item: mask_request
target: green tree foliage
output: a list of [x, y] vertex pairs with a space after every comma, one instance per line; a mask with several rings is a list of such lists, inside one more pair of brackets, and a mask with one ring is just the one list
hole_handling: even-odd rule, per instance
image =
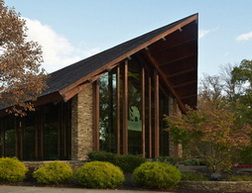
[[237, 109], [240, 116], [240, 121], [243, 123], [247, 123], [252, 124], [252, 61], [250, 60], [242, 60], [242, 61], [239, 66], [233, 68], [232, 72], [231, 73], [231, 80], [232, 84], [239, 88], [237, 92], [235, 93], [233, 97], [233, 101], [239, 101], [239, 105], [236, 106], [236, 110]]

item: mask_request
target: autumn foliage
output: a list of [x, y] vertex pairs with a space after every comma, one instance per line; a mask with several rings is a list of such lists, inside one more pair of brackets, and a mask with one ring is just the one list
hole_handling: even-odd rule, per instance
[[251, 127], [245, 124], [241, 125], [237, 124], [237, 117], [235, 113], [224, 98], [218, 97], [211, 100], [207, 97], [201, 94], [199, 101], [199, 106], [197, 110], [189, 109], [186, 115], [179, 116], [175, 115], [168, 116], [167, 119], [169, 126], [169, 130], [175, 143], [181, 143], [191, 154], [204, 158], [208, 167], [211, 171], [217, 172], [229, 170], [235, 160], [239, 157], [238, 151], [250, 145]]
[[27, 41], [27, 35], [26, 33], [27, 29], [25, 25], [25, 20], [21, 18], [19, 14], [13, 9], [6, 6], [3, 0], [0, 0], [0, 72], [0, 102], [1, 108], [8, 107], [8, 112], [13, 112], [16, 114], [21, 114], [26, 110], [31, 110], [33, 107], [31, 101], [34, 101], [39, 94], [46, 88], [45, 79], [46, 81], [46, 76], [44, 70], [39, 66], [43, 61], [41, 48], [38, 44], [32, 41]]

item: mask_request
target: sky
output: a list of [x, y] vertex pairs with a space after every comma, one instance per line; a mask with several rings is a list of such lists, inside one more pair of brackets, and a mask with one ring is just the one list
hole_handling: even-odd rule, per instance
[[205, 74], [214, 75], [219, 73], [222, 66], [229, 64], [233, 65], [237, 65], [244, 59], [252, 60], [252, 0], [126, 0], [20, 0], [6, 0], [6, 5], [10, 7], [15, 7], [16, 11], [21, 13], [21, 16], [27, 20], [28, 32], [28, 38], [37, 42], [42, 46], [44, 59], [43, 67], [49, 73], [71, 64], [123, 42], [146, 33], [155, 29], [166, 25], [193, 14], [199, 13], [199, 41], [198, 76], [201, 77]]

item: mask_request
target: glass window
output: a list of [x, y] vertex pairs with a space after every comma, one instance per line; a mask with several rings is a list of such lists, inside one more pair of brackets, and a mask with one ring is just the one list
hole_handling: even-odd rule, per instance
[[58, 129], [59, 125], [58, 114], [58, 106], [52, 103], [51, 103], [47, 105], [46, 105], [44, 111], [44, 154], [44, 159], [47, 160], [53, 160], [58, 159]]
[[166, 130], [168, 126], [165, 120], [164, 121], [165, 116], [167, 116], [169, 112], [169, 101], [167, 97], [160, 91], [160, 125], [160, 156], [168, 156], [169, 154], [169, 140], [168, 131]]
[[35, 121], [35, 112], [30, 112], [32, 113], [28, 113], [28, 115], [24, 117], [24, 121], [23, 136], [23, 160], [36, 160], [35, 151], [36, 144], [36, 140]]
[[131, 59], [129, 63], [128, 80], [128, 103], [129, 107], [128, 114], [128, 146], [129, 154], [142, 154], [142, 129], [141, 100], [142, 100], [141, 93], [141, 84], [142, 86], [141, 79], [141, 65], [132, 60]]
[[16, 142], [15, 137], [15, 119], [17, 119], [13, 116], [9, 116], [4, 119], [3, 129], [4, 127], [4, 140], [5, 146], [4, 144], [5, 150], [5, 156], [7, 157], [11, 157], [15, 156], [15, 146]]
[[100, 135], [99, 140], [100, 138], [100, 150], [104, 151], [115, 152], [116, 152], [116, 85], [117, 87], [116, 78], [116, 72], [117, 71], [113, 70], [108, 73], [107, 73], [99, 79], [100, 91], [100, 132], [99, 130]]

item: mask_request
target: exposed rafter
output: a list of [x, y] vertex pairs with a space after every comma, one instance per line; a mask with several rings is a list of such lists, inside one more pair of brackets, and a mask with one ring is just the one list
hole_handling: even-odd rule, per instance
[[183, 112], [186, 112], [185, 104], [181, 101], [180, 97], [177, 93], [175, 89], [173, 88], [173, 84], [169, 81], [163, 71], [161, 70], [157, 61], [150, 53], [151, 52], [146, 51], [142, 53], [146, 54], [145, 55], [155, 67], [162, 78], [163, 80], [171, 91], [171, 92], [176, 98], [180, 107]]

